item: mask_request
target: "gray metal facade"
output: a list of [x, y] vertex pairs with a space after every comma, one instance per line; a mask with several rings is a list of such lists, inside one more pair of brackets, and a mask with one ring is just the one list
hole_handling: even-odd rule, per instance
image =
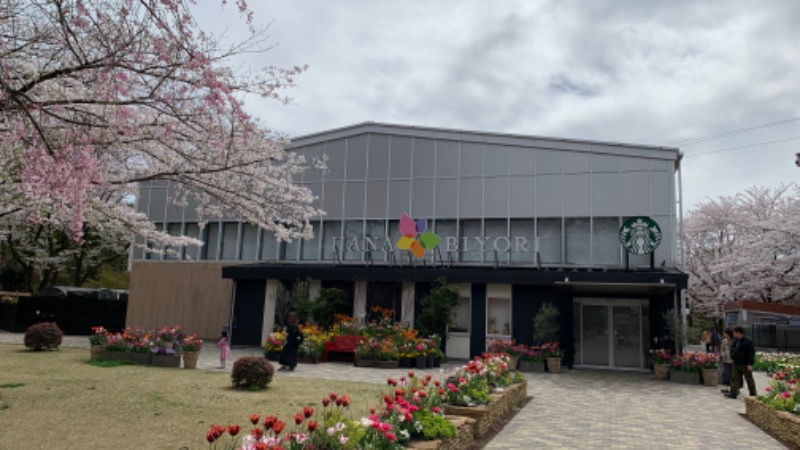
[[[444, 259], [454, 240], [459, 245], [452, 258], [459, 263], [533, 265], [537, 247], [543, 264], [551, 266], [610, 267], [623, 265], [623, 255], [618, 238], [619, 226], [627, 216], [651, 216], [660, 225], [664, 238], [655, 253], [656, 264], [674, 267], [677, 223], [675, 177], [679, 162], [679, 149], [367, 123], [296, 138], [290, 150], [309, 158], [327, 157], [328, 172], [308, 171], [297, 180], [318, 196], [316, 204], [327, 214], [315, 222], [315, 238], [305, 242], [279, 243], [268, 233], [233, 219], [209, 223], [201, 232], [192, 206], [176, 207], [167, 201], [174, 189], [165, 181], [142, 184], [137, 207], [170, 233], [200, 236], [206, 243], [205, 248], [182, 248], [179, 259], [316, 262], [340, 260], [358, 262], [370, 258], [378, 264], [391, 258], [382, 246], [387, 237], [395, 244], [400, 237], [398, 222], [405, 211], [414, 219], [428, 218], [429, 227], [443, 238], [451, 237], [450, 247], [439, 245]], [[649, 265], [648, 257], [630, 257], [632, 266]], [[379, 244], [368, 256], [366, 237]], [[140, 251], [134, 251], [134, 259], [149, 258]], [[397, 259], [407, 260], [402, 251], [394, 250]]]

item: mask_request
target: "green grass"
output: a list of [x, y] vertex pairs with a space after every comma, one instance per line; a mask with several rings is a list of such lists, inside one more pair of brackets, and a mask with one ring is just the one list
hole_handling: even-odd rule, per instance
[[17, 388], [25, 386], [25, 384], [23, 383], [7, 383], [5, 384], [0, 384], [0, 388], [8, 388], [10, 389]]
[[135, 365], [137, 364], [131, 361], [119, 360], [89, 360], [85, 362], [91, 366], [100, 367], [114, 367]]
[[59, 352], [40, 352], [24, 351], [22, 346], [0, 344], [0, 386], [25, 387], [21, 389], [3, 389], [0, 394], [0, 448], [29, 449], [103, 449], [107, 448], [130, 449], [152, 448], [157, 449], [206, 449], [205, 433], [212, 424], [238, 424], [245, 428], [249, 427], [248, 417], [253, 413], [276, 415], [288, 422], [305, 406], [319, 406], [320, 400], [331, 391], [351, 395], [353, 417], [358, 418], [377, 402], [385, 389], [385, 385], [276, 376], [266, 390], [255, 392], [231, 388], [229, 373], [134, 365], [88, 365], [89, 350], [64, 348]]

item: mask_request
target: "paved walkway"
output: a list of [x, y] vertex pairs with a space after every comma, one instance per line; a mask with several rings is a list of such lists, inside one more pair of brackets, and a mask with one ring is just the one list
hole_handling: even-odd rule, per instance
[[[606, 371], [573, 370], [560, 374], [525, 374], [528, 381], [528, 393], [535, 398], [487, 445], [488, 449], [574, 448], [589, 449], [640, 449], [644, 448], [707, 449], [780, 449], [784, 447], [740, 416], [744, 411], [744, 401], [724, 398], [716, 388], [656, 382], [650, 374]], [[293, 373], [278, 372], [279, 376], [385, 383], [387, 377], [399, 377], [408, 370], [386, 370], [354, 367], [343, 362], [301, 366]], [[198, 365], [201, 370], [218, 371], [218, 353], [212, 342], [207, 342]], [[236, 347], [226, 370], [230, 371], [231, 362], [241, 356], [262, 354], [259, 347]], [[88, 347], [88, 339], [84, 337], [66, 336], [62, 345], [70, 347]], [[0, 331], [0, 343], [22, 344], [22, 334]], [[759, 391], [763, 393], [768, 380], [763, 374], [756, 374]], [[417, 372], [439, 374], [439, 369]], [[441, 368], [446, 372], [456, 366], [452, 364]]]

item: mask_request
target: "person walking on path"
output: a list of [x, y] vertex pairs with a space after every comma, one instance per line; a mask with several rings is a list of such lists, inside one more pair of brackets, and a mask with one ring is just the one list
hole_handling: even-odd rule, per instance
[[220, 351], [220, 364], [219, 369], [226, 369], [226, 361], [230, 355], [230, 344], [227, 331], [222, 331], [220, 336], [217, 341], [216, 344]]
[[279, 362], [282, 367], [278, 370], [285, 371], [283, 370], [294, 371], [297, 364], [297, 356], [300, 345], [303, 341], [304, 337], [298, 326], [298, 316], [296, 312], [293, 311], [288, 314], [287, 319], [286, 333], [287, 333], [286, 341], [280, 355]]
[[755, 362], [755, 348], [753, 342], [745, 336], [745, 331], [743, 327], [737, 325], [733, 328], [734, 340], [731, 346], [732, 372], [732, 376], [730, 392], [725, 395], [729, 398], [736, 399], [742, 386], [742, 377], [746, 379], [750, 396], [757, 395], [756, 385], [753, 376], [753, 366]]
[[729, 393], [730, 391], [732, 363], [731, 354], [731, 345], [734, 338], [732, 329], [726, 328], [723, 332], [723, 339], [720, 348], [720, 368], [721, 372], [720, 376], [721, 384], [727, 387], [721, 391], [724, 393]]

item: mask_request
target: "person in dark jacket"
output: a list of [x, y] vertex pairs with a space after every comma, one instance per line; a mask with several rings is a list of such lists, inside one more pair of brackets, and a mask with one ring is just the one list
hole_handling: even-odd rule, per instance
[[298, 326], [298, 315], [293, 311], [287, 315], [287, 325], [285, 330], [287, 334], [286, 341], [280, 355], [279, 362], [282, 367], [278, 370], [285, 371], [283, 370], [294, 371], [297, 364], [297, 356], [300, 345], [303, 341], [304, 337]]
[[757, 395], [756, 385], [753, 376], [753, 366], [755, 362], [755, 348], [753, 342], [745, 336], [745, 331], [743, 327], [739, 326], [733, 327], [734, 340], [731, 346], [732, 372], [731, 387], [729, 392], [724, 395], [733, 399], [737, 398], [739, 391], [742, 386], [742, 377], [746, 379], [750, 396]]

